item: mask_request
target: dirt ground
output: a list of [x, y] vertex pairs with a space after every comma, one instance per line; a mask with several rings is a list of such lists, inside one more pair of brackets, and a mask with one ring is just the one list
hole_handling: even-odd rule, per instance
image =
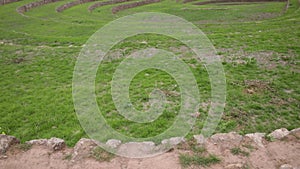
[[[66, 147], [61, 150], [56, 151], [44, 145], [34, 145], [26, 150], [17, 145], [11, 146], [5, 154], [0, 157], [0, 168], [3, 169], [83, 169], [81, 168], [90, 169], [178, 169], [183, 168], [180, 163], [179, 158], [179, 154], [187, 154], [192, 151], [184, 147], [185, 143], [177, 146], [172, 150], [163, 154], [149, 158], [138, 159], [118, 157], [118, 156], [113, 157], [110, 161], [100, 161], [85, 153], [91, 149], [91, 144], [84, 143], [83, 147], [77, 148], [78, 152], [75, 153], [75, 148], [70, 148]], [[213, 136], [205, 141], [204, 145], [208, 154], [213, 154], [220, 158], [222, 162], [207, 167], [197, 166], [191, 166], [187, 168], [234, 169], [245, 169], [249, 168], [258, 169], [300, 169], [300, 129], [297, 132], [291, 133], [278, 140], [267, 141], [266, 139], [259, 140], [251, 139], [249, 137], [241, 136], [235, 133], [220, 134]], [[234, 154], [231, 150], [238, 147], [243, 151], [249, 152], [249, 154]]]

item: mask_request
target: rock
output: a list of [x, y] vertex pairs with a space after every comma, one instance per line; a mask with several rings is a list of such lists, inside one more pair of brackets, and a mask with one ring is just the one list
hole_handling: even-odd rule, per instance
[[74, 147], [72, 156], [72, 160], [74, 163], [74, 160], [81, 159], [86, 158], [84, 157], [89, 157], [91, 151], [96, 147], [97, 147], [97, 145], [95, 141], [91, 139], [83, 138], [79, 140]]
[[201, 134], [199, 135], [195, 135], [193, 136], [197, 143], [198, 144], [204, 144], [205, 143], [205, 139], [203, 135]]
[[281, 165], [279, 169], [293, 169], [293, 166], [292, 166], [288, 164], [284, 164], [282, 165]]
[[58, 151], [56, 150], [60, 150], [64, 148], [65, 148], [66, 145], [64, 140], [63, 139], [52, 137], [54, 138], [50, 138], [47, 143], [47, 146], [51, 147], [53, 150]]
[[180, 143], [185, 142], [185, 141], [184, 137], [173, 137], [169, 139], [165, 139], [161, 141], [163, 142], [160, 143], [165, 144], [169, 144], [175, 146], [173, 145], [178, 145]]
[[156, 151], [156, 147], [154, 142], [129, 142], [124, 144], [123, 144], [119, 147], [117, 155], [118, 154], [119, 154], [126, 157], [135, 158], [140, 158], [152, 156]]
[[34, 140], [27, 141], [24, 143], [28, 144], [35, 145], [47, 145], [47, 141], [49, 140], [45, 139], [36, 139]]
[[27, 141], [26, 144], [37, 145], [42, 145], [47, 146], [51, 149], [55, 151], [63, 149], [66, 145], [65, 146], [65, 141], [63, 139], [52, 137], [54, 138], [46, 139], [39, 139]]
[[251, 134], [246, 134], [245, 137], [247, 137], [254, 141], [259, 147], [264, 147], [262, 140], [262, 138], [266, 137], [265, 136], [265, 133], [249, 133]]
[[296, 128], [298, 129], [294, 129], [290, 131], [290, 135], [291, 134], [299, 138], [300, 138], [300, 128]]
[[112, 139], [111, 139], [107, 141], [106, 144], [107, 145], [112, 148], [118, 148], [116, 147], [120, 146], [121, 142], [120, 140]]
[[282, 129], [278, 129], [269, 134], [268, 136], [272, 137], [272, 138], [280, 140], [281, 139], [286, 136], [290, 133], [286, 128], [280, 128]]
[[8, 157], [9, 156], [3, 155], [0, 154], [0, 159], [7, 159]]
[[235, 132], [231, 132], [229, 133], [221, 133], [213, 135], [210, 137], [209, 141], [216, 145], [218, 145], [224, 148], [231, 148], [239, 146], [239, 145], [243, 138], [244, 137], [240, 135]]
[[238, 164], [230, 164], [225, 167], [225, 169], [243, 169], [244, 167], [244, 165], [240, 163], [236, 163]]
[[10, 146], [16, 144], [20, 143], [20, 142], [16, 137], [2, 134], [0, 134], [0, 154], [1, 154], [5, 153]]

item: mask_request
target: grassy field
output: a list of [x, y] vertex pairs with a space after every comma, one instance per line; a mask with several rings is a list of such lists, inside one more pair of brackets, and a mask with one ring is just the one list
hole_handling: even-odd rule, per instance
[[[285, 127], [289, 129], [300, 127], [300, 69], [299, 65], [300, 51], [300, 20], [299, 1], [291, 0], [287, 10], [285, 2], [254, 3], [244, 3], [239, 5], [227, 4], [213, 4], [200, 6], [167, 0], [158, 3], [130, 9], [120, 12], [115, 15], [110, 12], [113, 5], [104, 6], [96, 9], [91, 13], [86, 10], [93, 2], [73, 7], [61, 13], [55, 12], [55, 8], [69, 1], [62, 1], [35, 8], [26, 13], [22, 16], [16, 12], [16, 8], [33, 0], [22, 1], [0, 6], [0, 114], [0, 131], [10, 135], [14, 135], [24, 141], [31, 139], [57, 137], [65, 139], [68, 145], [72, 146], [82, 137], [87, 137], [77, 119], [72, 100], [72, 79], [74, 66], [82, 46], [91, 35], [105, 24], [117, 18], [138, 12], [163, 12], [179, 16], [195, 24], [209, 37], [222, 59], [227, 81], [227, 100], [224, 115], [218, 127], [216, 132], [223, 132], [236, 131], [242, 134], [253, 132], [268, 132], [281, 127]], [[152, 123], [141, 124], [130, 122], [120, 115], [113, 104], [110, 92], [110, 83], [114, 71], [125, 56], [139, 49], [153, 47], [168, 50], [181, 55], [183, 60], [189, 65], [197, 80], [203, 104], [199, 111], [201, 114], [188, 137], [200, 133], [207, 114], [210, 98], [210, 85], [208, 75], [203, 65], [192, 58], [194, 54], [181, 43], [168, 37], [148, 34], [129, 38], [116, 45], [108, 55], [109, 60], [99, 66], [96, 82], [96, 93], [101, 112], [112, 127], [118, 131], [134, 137], [145, 137], [157, 135], [168, 128], [174, 120], [179, 107], [180, 95], [179, 90], [173, 78], [164, 72], [153, 69], [146, 70], [138, 74], [133, 80], [130, 87], [130, 96], [134, 106], [141, 111], [147, 102], [149, 93], [155, 87], [160, 87], [165, 93], [170, 93], [167, 98], [169, 102], [162, 116]]]

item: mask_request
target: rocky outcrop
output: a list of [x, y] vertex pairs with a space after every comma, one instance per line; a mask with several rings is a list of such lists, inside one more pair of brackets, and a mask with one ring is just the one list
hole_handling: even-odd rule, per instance
[[156, 3], [160, 2], [160, 0], [144, 0], [142, 1], [136, 2], [125, 4], [119, 5], [115, 7], [112, 8], [112, 13], [115, 14], [123, 10], [132, 8], [145, 5], [149, 4]]
[[62, 0], [40, 0], [42, 1], [38, 1], [29, 3], [17, 8], [17, 12], [20, 13], [24, 13], [32, 9], [33, 8], [34, 8], [47, 4], [57, 2]]

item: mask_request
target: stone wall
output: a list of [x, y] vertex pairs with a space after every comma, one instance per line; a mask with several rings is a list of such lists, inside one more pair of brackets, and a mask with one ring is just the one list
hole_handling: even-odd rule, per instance
[[47, 4], [57, 2], [62, 0], [40, 0], [42, 1], [31, 2], [33, 3], [26, 4], [18, 8], [17, 7], [17, 12], [22, 13], [24, 13], [28, 11], [33, 8], [35, 8], [39, 6], [41, 6]]
[[108, 1], [98, 2], [92, 5], [88, 8], [88, 9], [91, 13], [94, 9], [102, 6], [115, 4], [120, 3], [131, 1], [133, 0], [110, 0]]
[[[214, 3], [223, 3], [238, 2], [236, 3], [241, 2], [284, 2], [288, 0], [210, 0], [212, 1], [207, 1], [195, 3], [195, 5], [202, 5]], [[194, 0], [185, 0], [184, 3], [190, 2]]]
[[135, 2], [127, 4], [123, 4], [112, 8], [112, 13], [115, 14], [120, 11], [127, 9], [136, 7], [145, 5], [149, 4], [156, 3], [160, 2], [160, 0], [145, 0], [143, 1]]
[[65, 4], [60, 6], [57, 8], [56, 9], [57, 12], [61, 12], [65, 10], [74, 6], [90, 2], [93, 2], [97, 0], [77, 0], [75, 1], [69, 2]]
[[19, 0], [0, 0], [0, 5], [3, 5], [11, 3], [21, 1]]

